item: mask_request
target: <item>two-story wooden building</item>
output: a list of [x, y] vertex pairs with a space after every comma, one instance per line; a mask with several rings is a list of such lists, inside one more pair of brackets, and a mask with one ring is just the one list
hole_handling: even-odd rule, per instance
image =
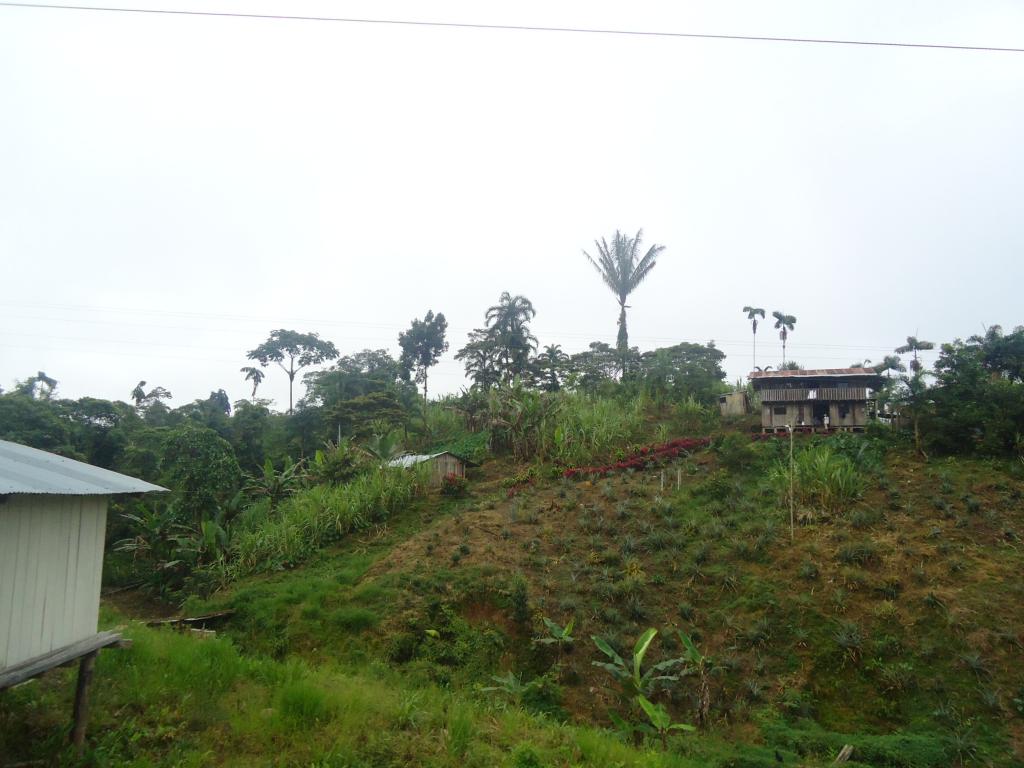
[[874, 414], [874, 392], [881, 387], [883, 379], [879, 373], [869, 368], [844, 368], [840, 369], [757, 371], [748, 374], [752, 385], [761, 401], [762, 427], [764, 431], [784, 431], [788, 424], [798, 430], [819, 431], [862, 431]]

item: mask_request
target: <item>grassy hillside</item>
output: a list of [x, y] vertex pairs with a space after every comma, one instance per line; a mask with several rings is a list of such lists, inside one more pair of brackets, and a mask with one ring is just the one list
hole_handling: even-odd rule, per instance
[[[854, 745], [853, 766], [1016, 765], [1024, 756], [1024, 617], [1022, 467], [1008, 461], [964, 459], [924, 462], [906, 448], [877, 438], [845, 437], [797, 441], [796, 532], [791, 539], [788, 505], [788, 443], [730, 435], [704, 450], [641, 469], [564, 480], [552, 466], [490, 461], [472, 477], [468, 496], [418, 498], [375, 526], [320, 552], [300, 567], [243, 579], [205, 600], [191, 599], [185, 613], [232, 607], [235, 613], [213, 641], [146, 628], [130, 620], [142, 610], [134, 602], [108, 606], [103, 620], [135, 637], [133, 650], [103, 653], [97, 672], [89, 765], [491, 766], [751, 766], [828, 764], [844, 744]], [[676, 721], [700, 725], [696, 733], [675, 732], [668, 738], [615, 735], [611, 713], [632, 724], [646, 722], [634, 696], [595, 662], [609, 661], [590, 638], [600, 636], [628, 662], [636, 639], [649, 627], [658, 630], [642, 668], [685, 654], [681, 631], [694, 640], [705, 661], [646, 693]], [[59, 754], [72, 684], [62, 672], [0, 697], [0, 754], [9, 760], [51, 759]], [[546, 619], [563, 628], [571, 619], [573, 643], [554, 643]]]

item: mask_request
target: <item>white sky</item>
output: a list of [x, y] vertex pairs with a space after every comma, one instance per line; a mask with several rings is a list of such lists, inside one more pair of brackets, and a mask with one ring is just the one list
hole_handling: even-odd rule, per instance
[[[844, 366], [863, 357], [878, 360], [911, 333], [938, 342], [982, 331], [982, 324], [1019, 324], [1024, 236], [1024, 54], [385, 26], [0, 8], [0, 387], [42, 370], [60, 381], [59, 394], [126, 399], [138, 379], [169, 388], [179, 405], [223, 386], [234, 400], [250, 393], [238, 370], [273, 327], [319, 332], [346, 353], [369, 347], [397, 350], [397, 333], [429, 308], [447, 314], [452, 350], [431, 374], [432, 391], [455, 391], [466, 382], [453, 354], [503, 289], [529, 296], [539, 311], [533, 328], [540, 340], [575, 352], [594, 339], [615, 343], [616, 302], [581, 254], [598, 237], [643, 227], [647, 242], [668, 246], [651, 276], [631, 299], [630, 340], [642, 348], [713, 339], [726, 353], [730, 379], [750, 370], [750, 329], [740, 307], [752, 304], [798, 316], [789, 355], [806, 366]], [[1009, 46], [1024, 47], [1024, 3], [990, 1], [708, 2], [379, 2], [251, 0], [197, 3], [139, 1], [129, 6], [434, 20]], [[758, 363], [779, 363], [777, 334], [765, 323], [758, 334]], [[272, 369], [260, 393], [287, 406], [286, 378]]]

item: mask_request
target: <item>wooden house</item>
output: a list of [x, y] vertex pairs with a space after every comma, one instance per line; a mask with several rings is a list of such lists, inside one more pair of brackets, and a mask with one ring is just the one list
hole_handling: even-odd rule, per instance
[[406, 455], [388, 462], [388, 466], [408, 468], [422, 464], [428, 464], [430, 468], [431, 483], [436, 486], [440, 486], [444, 477], [451, 474], [464, 479], [466, 475], [466, 468], [478, 466], [477, 464], [448, 451], [435, 454], [419, 455]]
[[756, 371], [749, 374], [749, 378], [761, 403], [762, 431], [784, 431], [788, 425], [799, 431], [862, 431], [874, 414], [874, 392], [882, 386], [882, 376], [872, 369], [860, 368], [832, 369]]
[[[7, 441], [0, 441], [0, 690], [81, 658], [79, 693], [84, 696], [83, 675], [87, 684], [97, 650], [122, 642], [119, 634], [97, 632], [108, 497], [119, 494], [137, 494], [167, 489], [111, 471]], [[76, 724], [79, 720], [79, 702], [76, 698]]]

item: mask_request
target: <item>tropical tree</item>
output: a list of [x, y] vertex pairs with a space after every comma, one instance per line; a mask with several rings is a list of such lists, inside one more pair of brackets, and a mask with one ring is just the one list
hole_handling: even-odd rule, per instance
[[910, 370], [913, 374], [917, 374], [921, 372], [923, 367], [918, 358], [918, 352], [934, 349], [934, 343], [928, 341], [920, 340], [913, 336], [908, 336], [906, 340], [907, 343], [895, 349], [895, 352], [899, 355], [913, 353], [913, 358], [909, 364]]
[[265, 376], [264, 372], [260, 368], [249, 366], [241, 367], [240, 371], [245, 373], [245, 381], [251, 381], [253, 385], [251, 396], [252, 401], [255, 403], [256, 398], [256, 394], [258, 387], [262, 382]]
[[907, 371], [906, 366], [903, 365], [900, 357], [896, 355], [886, 355], [881, 363], [875, 365], [874, 369], [878, 374], [886, 373], [887, 378], [891, 378], [891, 372], [902, 373]]
[[296, 374], [303, 368], [337, 358], [340, 354], [332, 342], [320, 339], [317, 333], [300, 333], [293, 330], [278, 329], [271, 332], [267, 340], [246, 354], [248, 358], [259, 362], [262, 367], [267, 367], [271, 362], [275, 363], [287, 374], [289, 381], [289, 414], [293, 413], [293, 385]]
[[529, 299], [520, 295], [513, 296], [503, 291], [497, 304], [488, 308], [485, 315], [486, 328], [473, 330], [469, 336], [469, 342], [455, 355], [456, 359], [463, 361], [467, 372], [480, 387], [486, 388], [500, 381], [509, 385], [516, 377], [528, 373], [531, 353], [537, 346], [537, 338], [530, 332], [529, 323], [537, 313]]
[[774, 327], [780, 330], [779, 336], [782, 342], [783, 348], [783, 365], [785, 365], [785, 358], [786, 354], [785, 349], [789, 333], [793, 331], [797, 320], [795, 316], [785, 314], [779, 311], [773, 311], [773, 316], [776, 321]]
[[758, 325], [758, 317], [765, 319], [765, 309], [749, 306], [744, 306], [743, 312], [747, 313], [747, 319], [751, 321], [753, 337], [753, 351], [752, 370], [757, 370], [756, 361], [756, 336]]
[[620, 310], [618, 322], [617, 349], [623, 361], [623, 369], [625, 373], [625, 359], [629, 348], [626, 316], [627, 300], [629, 296], [649, 274], [656, 264], [657, 257], [665, 248], [660, 245], [652, 245], [641, 258], [639, 254], [642, 241], [642, 230], [638, 230], [635, 238], [624, 235], [617, 230], [610, 246], [604, 238], [595, 241], [597, 252], [596, 258], [585, 251], [583, 253], [615, 296], [619, 304]]
[[561, 389], [564, 380], [568, 372], [569, 357], [558, 344], [545, 346], [544, 352], [538, 355], [534, 361], [539, 386], [546, 391], [557, 391]]
[[30, 377], [16, 385], [15, 391], [33, 398], [43, 400], [49, 400], [56, 388], [58, 381], [50, 377], [43, 371], [39, 371], [36, 375]]
[[140, 411], [158, 403], [162, 400], [173, 398], [171, 392], [161, 386], [157, 386], [147, 392], [145, 388], [147, 384], [146, 380], [141, 380], [131, 392], [131, 397]]
[[440, 313], [436, 315], [430, 309], [422, 321], [413, 318], [410, 329], [399, 334], [399, 343], [402, 350], [400, 361], [403, 377], [407, 380], [412, 372], [415, 371], [414, 380], [423, 386], [424, 401], [428, 400], [428, 369], [437, 363], [441, 355], [448, 350], [448, 343], [445, 337], [447, 326], [446, 317]]

